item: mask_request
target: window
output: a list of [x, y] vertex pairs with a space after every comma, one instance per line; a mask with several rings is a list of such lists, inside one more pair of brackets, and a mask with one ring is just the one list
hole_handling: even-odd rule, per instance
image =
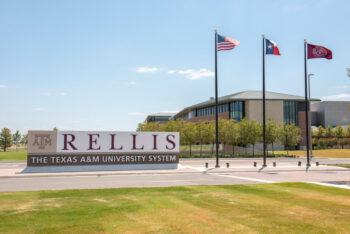
[[228, 112], [228, 104], [226, 103], [225, 104], [221, 104], [218, 106], [219, 112], [218, 110], [219, 113]]
[[284, 119], [284, 123], [288, 124], [292, 124], [296, 125], [297, 123], [297, 102], [293, 101], [284, 101], [283, 111]]
[[[216, 105], [212, 106], [196, 109], [198, 110], [196, 112], [198, 117], [201, 116], [206, 116], [215, 115], [215, 106]], [[228, 112], [229, 107], [227, 103], [226, 104], [222, 104], [218, 105], [218, 113], [227, 112]]]
[[231, 103], [230, 104], [230, 118], [235, 120], [238, 121], [242, 120], [244, 117], [244, 102], [242, 101], [235, 101]]

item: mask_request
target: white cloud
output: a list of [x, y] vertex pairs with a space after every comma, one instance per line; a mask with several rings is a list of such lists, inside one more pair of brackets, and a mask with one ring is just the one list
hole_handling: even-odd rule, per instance
[[45, 92], [41, 94], [44, 96], [48, 96], [46, 97], [53, 96], [67, 96], [68, 94], [69, 93], [63, 92], [57, 92], [59, 93], [55, 92], [57, 93], [53, 92]]
[[124, 83], [129, 86], [133, 86], [138, 84], [136, 83], [138, 82], [132, 81]]
[[168, 74], [176, 74], [181, 75], [190, 80], [199, 80], [208, 77], [212, 77], [214, 76], [214, 72], [210, 70], [205, 68], [200, 68], [202, 69], [195, 70], [191, 69], [181, 70], [170, 70], [169, 69]]
[[5, 85], [1, 85], [0, 83], [0, 89], [4, 89], [9, 87]]
[[150, 73], [155, 72], [159, 70], [159, 68], [155, 67], [149, 67], [143, 66], [145, 67], [138, 67], [136, 70], [136, 72], [141, 73]]
[[175, 114], [179, 112], [180, 111], [169, 110], [165, 110], [160, 112], [161, 113], [171, 113]]
[[146, 116], [147, 114], [140, 112], [129, 112], [128, 115], [133, 116]]
[[33, 111], [40, 112], [44, 111], [44, 108], [38, 107], [34, 108], [33, 107]]
[[338, 85], [340, 86], [336, 86], [335, 88], [340, 89], [346, 89], [350, 88], [350, 86], [348, 85]]
[[348, 93], [341, 93], [339, 94], [327, 96], [322, 97], [321, 100], [336, 101], [350, 101], [350, 94]]

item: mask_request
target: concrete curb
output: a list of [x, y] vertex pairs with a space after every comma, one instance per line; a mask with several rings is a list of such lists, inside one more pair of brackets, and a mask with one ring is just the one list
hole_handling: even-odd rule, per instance
[[13, 175], [7, 175], [1, 176], [0, 174], [0, 179], [5, 178], [26, 178], [49, 177], [64, 177], [87, 176], [111, 176], [115, 175], [119, 176], [138, 175], [147, 175], [166, 174], [170, 175], [183, 174], [211, 174], [234, 173], [269, 173], [292, 172], [327, 172], [350, 171], [350, 169], [346, 168], [338, 168], [332, 167], [334, 168], [316, 168], [318, 169], [312, 168], [306, 171], [306, 168], [298, 168], [294, 169], [294, 168], [282, 170], [277, 169], [273, 170], [266, 169], [262, 170], [257, 169], [251, 170], [245, 170], [225, 169], [210, 168], [207, 170], [200, 171], [200, 170], [194, 171], [196, 170], [188, 171], [157, 171], [153, 170], [149, 171], [129, 171], [131, 172], [124, 171], [112, 172], [108, 171], [90, 172], [91, 173], [83, 172], [73, 172], [67, 173], [63, 172], [45, 173], [46, 174], [40, 173], [30, 173], [32, 174], [24, 173], [17, 173]]

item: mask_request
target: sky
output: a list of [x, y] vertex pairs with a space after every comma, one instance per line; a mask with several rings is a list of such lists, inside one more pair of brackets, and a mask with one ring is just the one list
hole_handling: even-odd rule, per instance
[[61, 130], [135, 130], [138, 124], [144, 120], [147, 114], [158, 112], [176, 112], [187, 106], [205, 101], [214, 95], [214, 28], [221, 34], [240, 41], [240, 45], [233, 50], [220, 52], [218, 58], [219, 97], [246, 90], [260, 90], [262, 80], [262, 34], [278, 44], [282, 56], [266, 56], [266, 90], [304, 96], [303, 40], [325, 46], [333, 51], [333, 60], [315, 59], [308, 61], [308, 71], [313, 74], [311, 89], [312, 97], [327, 100], [350, 100], [350, 79], [345, 68], [350, 67], [350, 41], [349, 18], [350, 0], [273, 0], [265, 1], [241, 0], [175, 0], [120, 1], [64, 0], [36, 1], [0, 0], [0, 98], [2, 104], [0, 110], [0, 128], [7, 127], [13, 131], [18, 130], [24, 133], [28, 130], [49, 130], [55, 127]]

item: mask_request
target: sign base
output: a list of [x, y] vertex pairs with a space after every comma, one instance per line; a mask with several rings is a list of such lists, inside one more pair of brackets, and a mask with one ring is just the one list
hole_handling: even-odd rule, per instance
[[67, 166], [42, 166], [38, 167], [34, 166], [28, 166], [20, 173], [49, 173], [72, 172], [86, 172], [109, 171], [116, 171], [139, 170], [159, 170], [178, 169], [178, 163], [168, 163], [166, 164], [134, 164], [112, 165], [89, 165]]

